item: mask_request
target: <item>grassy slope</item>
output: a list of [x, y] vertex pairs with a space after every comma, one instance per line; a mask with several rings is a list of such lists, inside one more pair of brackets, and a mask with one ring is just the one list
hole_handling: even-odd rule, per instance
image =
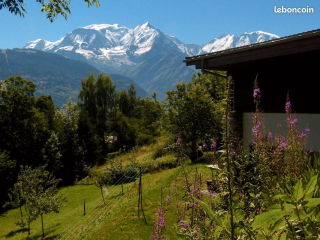
[[[90, 237], [90, 239], [149, 239], [152, 232], [152, 222], [156, 220], [155, 212], [161, 206], [161, 188], [163, 188], [163, 204], [167, 210], [165, 218], [166, 222], [166, 235], [171, 239], [177, 239], [179, 238], [174, 227], [177, 220], [177, 218], [171, 206], [167, 207], [166, 204], [166, 196], [170, 194], [175, 183], [177, 183], [180, 200], [182, 196], [182, 187], [185, 182], [181, 167], [173, 169], [165, 170], [157, 173], [147, 174], [142, 178], [143, 190], [143, 203], [147, 224], [145, 222], [142, 216], [137, 217], [137, 193], [133, 199], [132, 197], [116, 210], [102, 223], [100, 227], [96, 229]], [[189, 164], [186, 169], [188, 173], [190, 182], [193, 182], [195, 169], [201, 174], [203, 188], [206, 188], [205, 183], [206, 179], [210, 179], [211, 174], [210, 170], [205, 167], [205, 163]]]
[[[165, 202], [166, 195], [168, 194], [168, 189], [171, 189], [171, 185], [175, 178], [181, 171], [180, 167], [175, 169], [167, 170], [158, 173], [148, 174], [145, 175], [142, 180], [143, 190], [143, 203], [144, 213], [146, 217], [146, 224], [141, 213], [139, 219], [137, 212], [138, 210], [137, 205], [138, 201], [137, 192], [120, 207], [113, 212], [103, 223], [101, 227], [94, 232], [91, 237], [93, 239], [149, 239], [152, 231], [152, 223], [155, 219], [155, 212], [160, 205], [161, 191], [161, 187], [163, 187], [163, 202]], [[170, 213], [166, 218], [166, 220], [168, 235], [175, 236], [175, 232], [172, 226], [174, 223], [174, 217]]]
[[[111, 197], [117, 201], [113, 201], [111, 213], [107, 216], [101, 224], [96, 225], [88, 237], [92, 239], [149, 239], [152, 231], [152, 222], [156, 220], [155, 212], [160, 205], [161, 188], [163, 188], [163, 202], [176, 181], [181, 191], [184, 180], [181, 167], [172, 169], [164, 170], [146, 174], [142, 177], [143, 195], [143, 203], [147, 224], [141, 215], [139, 219], [137, 215], [138, 191], [138, 185], [131, 182], [130, 186], [133, 186], [129, 192], [121, 198], [117, 198], [119, 190], [111, 191], [114, 187], [109, 187]], [[95, 185], [76, 185], [61, 189], [61, 193], [65, 194], [68, 200], [66, 206], [62, 208], [60, 214], [51, 213], [44, 216], [44, 222], [46, 237], [48, 239], [52, 239], [62, 232], [72, 224], [72, 222], [83, 214], [83, 201], [85, 197], [87, 211], [91, 204], [97, 209], [102, 208], [100, 191]], [[25, 239], [27, 235], [26, 229], [22, 229], [14, 224], [19, 220], [20, 214], [18, 209], [8, 211], [0, 216], [0, 239]], [[177, 237], [173, 226], [177, 219], [171, 207], [168, 207], [166, 214], [167, 235], [172, 239], [176, 239]], [[144, 147], [139, 149], [135, 154], [134, 158], [140, 163], [145, 159], [148, 161], [158, 143], [153, 146]], [[205, 164], [198, 163], [188, 165], [187, 169], [191, 177], [196, 169], [202, 173], [202, 184], [210, 175], [210, 171], [204, 167]], [[39, 239], [41, 236], [41, 221], [38, 219], [31, 224], [31, 237], [28, 239]], [[82, 218], [81, 225], [73, 231], [76, 232], [88, 226], [93, 228], [93, 224], [89, 218], [89, 212], [86, 216], [87, 222]], [[124, 162], [132, 162], [132, 153], [117, 157]], [[170, 155], [162, 157], [162, 159], [174, 157]], [[75, 239], [74, 235], [68, 239]]]
[[[51, 213], [44, 216], [44, 220], [45, 234], [50, 237], [56, 236], [58, 234], [74, 219], [83, 214], [83, 202], [85, 197], [87, 206], [91, 203], [96, 199], [101, 197], [99, 189], [93, 185], [76, 185], [61, 189], [61, 193], [65, 194], [68, 200], [66, 206], [62, 207], [60, 213]], [[15, 225], [15, 222], [19, 221], [20, 215], [19, 209], [18, 209], [8, 211], [0, 216], [0, 239], [25, 239], [27, 235], [27, 229], [21, 229], [19, 226]], [[31, 235], [29, 239], [39, 239], [42, 235], [41, 224], [40, 217], [37, 220], [31, 223]]]

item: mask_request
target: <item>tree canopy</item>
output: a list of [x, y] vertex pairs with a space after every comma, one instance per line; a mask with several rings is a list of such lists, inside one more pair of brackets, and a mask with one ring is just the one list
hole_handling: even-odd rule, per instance
[[[61, 15], [66, 19], [71, 12], [70, 7], [71, 0], [37, 0], [35, 1], [42, 5], [41, 12], [45, 12], [46, 14], [46, 18], [51, 22], [60, 15]], [[27, 13], [24, 0], [0, 0], [0, 10], [4, 8], [9, 10], [8, 11], [10, 12], [23, 17]], [[100, 6], [100, 4], [99, 0], [84, 0], [85, 3], [90, 7], [93, 5]]]
[[[87, 176], [91, 167], [97, 164], [102, 164], [108, 160], [109, 153], [115, 153], [128, 150], [136, 146], [152, 143], [159, 136], [162, 111], [161, 103], [156, 98], [156, 94], [144, 99], [136, 96], [136, 88], [133, 84], [120, 93], [116, 91], [116, 83], [109, 76], [101, 74], [96, 77], [92, 74], [82, 81], [79, 96], [79, 102], [72, 102], [71, 99], [60, 109], [55, 106], [51, 95], [35, 98], [36, 84], [21, 77], [10, 77], [0, 82], [0, 178], [1, 182], [0, 191], [6, 193], [10, 188], [14, 188], [14, 183], [18, 176], [19, 166], [29, 166], [33, 168], [45, 165], [47, 170], [57, 178], [62, 179], [60, 185], [71, 184]], [[0, 207], [7, 199], [5, 194], [0, 194]], [[22, 203], [19, 199], [13, 206], [20, 207]]]
[[[41, 215], [43, 236], [44, 239], [43, 215], [50, 212], [54, 212], [59, 213], [59, 209], [66, 200], [64, 196], [58, 193], [57, 186], [61, 179], [55, 179], [53, 175], [46, 171], [45, 166], [41, 166], [37, 168], [33, 169], [28, 166], [22, 167], [21, 165], [20, 174], [18, 175], [18, 179], [13, 188], [9, 193], [10, 202], [6, 203], [15, 207], [20, 207], [21, 217], [21, 221], [17, 225], [24, 226], [26, 221], [28, 225], [28, 235], [30, 235], [30, 226], [31, 222], [35, 220]], [[23, 204], [27, 215], [25, 219], [24, 218], [21, 209]]]
[[199, 141], [206, 141], [213, 137], [217, 139], [220, 131], [222, 116], [222, 109], [220, 98], [221, 100], [224, 90], [224, 82], [220, 78], [206, 74], [195, 76], [192, 77], [192, 82], [188, 83], [181, 82], [176, 84], [176, 90], [169, 91], [165, 92], [167, 96], [165, 104], [166, 113], [165, 118], [166, 126], [170, 133], [176, 137], [180, 137], [184, 143], [191, 146], [191, 152], [190, 156], [192, 161], [195, 161], [197, 156], [197, 145]]

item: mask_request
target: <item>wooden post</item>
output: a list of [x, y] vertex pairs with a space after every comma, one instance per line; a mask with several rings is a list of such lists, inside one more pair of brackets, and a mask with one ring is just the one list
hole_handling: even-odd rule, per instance
[[141, 210], [144, 218], [145, 219], [145, 223], [147, 224], [145, 216], [143, 209], [142, 196], [142, 183], [141, 176], [142, 174], [141, 167], [139, 167], [140, 174], [139, 175], [139, 192], [138, 207], [138, 217], [140, 217], [140, 208], [141, 206]]
[[142, 200], [142, 187], [141, 172], [141, 166], [140, 169], [140, 199], [141, 209], [143, 216], [144, 220], [146, 223], [147, 225], [147, 220], [144, 214]]
[[163, 193], [163, 188], [161, 186], [161, 210], [163, 205], [162, 203]]
[[44, 231], [43, 218], [43, 214], [41, 214], [42, 230], [43, 235], [43, 239], [45, 235]]
[[141, 183], [140, 185], [141, 181], [141, 167], [140, 167], [139, 182], [139, 188], [138, 192], [139, 190], [138, 204], [138, 217], [140, 217], [140, 212], [139, 214], [140, 210], [140, 200], [141, 202], [140, 195], [141, 197], [140, 193]]
[[143, 209], [142, 194], [142, 181], [141, 176], [142, 178], [141, 173], [141, 166], [140, 169], [140, 199], [141, 209], [145, 222], [146, 225], [147, 223]]
[[84, 200], [84, 216], [86, 215], [86, 211], [85, 202], [85, 198]]

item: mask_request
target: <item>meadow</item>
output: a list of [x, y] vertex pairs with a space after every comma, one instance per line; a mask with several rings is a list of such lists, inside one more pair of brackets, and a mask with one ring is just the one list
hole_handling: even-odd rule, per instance
[[[138, 218], [138, 181], [131, 183], [124, 184], [124, 189], [131, 185], [130, 189], [123, 197], [119, 194], [121, 190], [120, 186], [106, 186], [109, 190], [109, 194], [105, 196], [107, 206], [109, 201], [113, 203], [110, 206], [111, 210], [100, 224], [93, 228], [89, 235], [83, 235], [89, 239], [149, 239], [152, 232], [153, 223], [156, 219], [155, 212], [161, 205], [161, 187], [163, 192], [162, 201], [163, 205], [166, 206], [166, 198], [170, 193], [174, 184], [179, 184], [182, 190], [183, 175], [181, 167], [166, 169], [165, 163], [171, 162], [170, 166], [178, 160], [171, 154], [166, 155], [153, 160], [152, 157], [157, 151], [162, 141], [160, 141], [155, 144], [139, 148], [137, 151], [117, 156], [117, 160], [122, 161], [124, 166], [131, 163], [134, 154], [136, 160], [137, 166], [142, 165], [146, 166], [148, 162], [152, 163], [149, 168], [149, 173], [143, 174], [142, 179], [143, 207], [145, 219], [142, 217], [140, 209], [140, 218]], [[80, 233], [88, 222], [86, 218], [97, 209], [104, 207], [99, 188], [92, 183], [86, 184], [79, 184], [62, 188], [58, 191], [67, 198], [66, 204], [61, 208], [59, 213], [49, 213], [44, 216], [45, 239], [71, 239], [82, 236]], [[40, 218], [31, 223], [31, 235], [27, 237], [27, 229], [19, 227], [15, 223], [20, 220], [20, 213], [18, 208], [4, 212], [0, 217], [0, 239], [40, 239], [42, 236], [41, 223]], [[210, 176], [211, 172], [205, 167], [205, 163], [189, 164], [187, 168], [190, 173], [197, 168], [199, 172], [203, 172], [203, 187], [206, 188], [205, 183], [205, 176]], [[167, 232], [168, 236], [177, 237], [176, 233], [174, 212], [169, 212], [166, 218], [168, 227]], [[84, 210], [84, 200], [87, 209], [86, 216], [83, 216]], [[100, 166], [99, 169], [107, 168], [109, 164], [104, 166]], [[91, 222], [92, 227], [95, 224]]]

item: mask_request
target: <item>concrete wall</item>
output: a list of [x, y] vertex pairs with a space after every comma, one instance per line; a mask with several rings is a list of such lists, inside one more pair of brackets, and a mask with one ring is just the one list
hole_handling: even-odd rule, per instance
[[[315, 151], [320, 151], [320, 114], [313, 114], [297, 113], [296, 116], [298, 120], [298, 129], [304, 130], [308, 126], [310, 130], [309, 139], [307, 145], [307, 149], [312, 149]], [[267, 132], [271, 131], [274, 137], [278, 129], [277, 127], [278, 123], [281, 124], [281, 132], [284, 133], [286, 132], [286, 113], [262, 113], [262, 117], [264, 121]], [[252, 125], [253, 127], [252, 121], [253, 113], [243, 113], [243, 142], [245, 149], [249, 150], [249, 145], [251, 141], [252, 137]]]

